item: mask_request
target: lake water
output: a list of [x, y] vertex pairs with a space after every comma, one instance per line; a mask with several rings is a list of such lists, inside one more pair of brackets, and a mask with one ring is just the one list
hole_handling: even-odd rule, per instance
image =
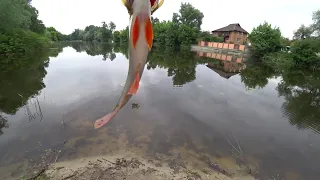
[[231, 171], [236, 168], [231, 162], [248, 165], [256, 177], [262, 179], [303, 179], [314, 180], [320, 177], [320, 134], [320, 79], [314, 75], [302, 76], [303, 72], [293, 72], [284, 76], [273, 76], [268, 68], [215, 60], [210, 58], [198, 57], [196, 53], [190, 52], [180, 53], [152, 52], [142, 77], [139, 90], [113, 120], [98, 130], [93, 129], [93, 121], [112, 111], [120, 96], [127, 75], [128, 61], [125, 48], [103, 45], [74, 43], [68, 46], [60, 46], [48, 52], [1, 63], [0, 83], [0, 179], [16, 177], [40, 162], [59, 161], [114, 152], [126, 148], [144, 152], [146, 156], [166, 156], [171, 157], [181, 154], [184, 159], [192, 163], [187, 153], [195, 155], [201, 160], [208, 157], [215, 159], [223, 167]]

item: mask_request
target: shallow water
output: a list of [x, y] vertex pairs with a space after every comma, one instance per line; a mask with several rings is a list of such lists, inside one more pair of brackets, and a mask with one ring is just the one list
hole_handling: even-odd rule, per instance
[[[283, 76], [270, 76], [270, 70], [263, 67], [246, 65], [199, 57], [194, 52], [169, 54], [159, 51], [152, 52], [141, 80], [139, 91], [118, 114], [115, 118], [98, 131], [93, 129], [94, 121], [112, 110], [117, 102], [126, 79], [128, 67], [128, 61], [125, 54], [126, 49], [105, 45], [74, 44], [64, 47], [59, 47], [46, 54], [19, 59], [0, 68], [0, 111], [1, 115], [0, 158], [0, 179], [19, 175], [41, 158], [50, 150], [56, 150], [55, 155], [46, 156], [49, 162], [110, 153], [121, 150], [143, 151], [146, 155], [156, 157], [162, 156], [174, 157], [187, 151], [191, 154], [215, 158], [225, 169], [233, 169], [237, 168], [233, 162], [244, 163], [234, 156], [235, 149], [243, 152], [242, 159], [256, 172], [254, 176], [264, 179], [317, 179], [320, 175], [320, 147], [319, 126], [320, 102], [319, 78], [311, 75], [304, 79], [299, 71]], [[186, 161], [191, 160], [185, 155]], [[132, 105], [134, 102], [138, 107]]]

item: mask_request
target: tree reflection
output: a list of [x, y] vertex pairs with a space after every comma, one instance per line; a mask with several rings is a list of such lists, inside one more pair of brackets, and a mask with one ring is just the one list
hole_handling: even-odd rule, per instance
[[[45, 86], [43, 79], [47, 73], [45, 68], [49, 66], [49, 57], [55, 57], [62, 51], [62, 47], [58, 46], [58, 47], [47, 51], [43, 51], [32, 54], [18, 56], [2, 57], [0, 60], [0, 82], [1, 86], [0, 91], [0, 112], [7, 114], [15, 114], [19, 108], [27, 104], [27, 101], [31, 98], [37, 96], [40, 92]], [[2, 128], [8, 128], [8, 122], [4, 115], [0, 114], [0, 134], [4, 132], [1, 131]]]
[[[299, 129], [303, 129], [310, 128], [316, 132], [320, 133], [320, 71], [315, 72], [307, 69], [298, 69], [283, 65], [284, 60], [278, 60], [271, 64], [265, 64], [262, 62], [259, 64], [248, 64], [247, 68], [240, 73], [241, 77], [241, 81], [244, 83], [247, 88], [262, 88], [266, 86], [268, 82], [268, 78], [271, 78], [279, 76], [282, 77], [282, 81], [278, 83], [277, 87], [278, 95], [284, 97], [285, 101], [282, 105], [281, 109], [285, 117], [287, 117], [290, 123], [295, 126]], [[276, 64], [281, 63], [283, 64]]]
[[156, 68], [156, 67], [163, 68], [167, 69], [168, 75], [170, 77], [172, 76], [173, 85], [183, 85], [187, 83], [191, 82], [196, 79], [196, 72], [195, 67], [196, 69], [197, 62], [195, 59], [195, 53], [189, 51], [185, 52], [179, 52], [173, 53], [169, 52], [151, 51], [148, 57], [148, 61], [147, 68], [148, 70]]
[[320, 72], [314, 72], [299, 70], [291, 70], [283, 73], [283, 80], [279, 83], [277, 88], [279, 95], [284, 97], [285, 101], [282, 106], [282, 111], [285, 116], [289, 119], [290, 123], [300, 129], [310, 128], [319, 133], [320, 131]]
[[86, 52], [88, 55], [93, 56], [102, 55], [103, 57], [104, 58], [101, 60], [107, 61], [105, 60], [110, 59], [112, 61], [116, 58], [116, 54], [112, 51], [113, 47], [112, 45], [108, 44], [101, 43], [85, 42], [73, 42], [69, 43], [69, 47], [70, 46], [78, 52]]
[[22, 106], [26, 104], [27, 100], [31, 97], [38, 95], [39, 91], [45, 87], [45, 84], [43, 83], [43, 79], [47, 73], [45, 68], [49, 66], [49, 56], [57, 56], [58, 53], [62, 51], [61, 47], [44, 52], [40, 52], [23, 56], [16, 56], [1, 58], [0, 63], [0, 82], [1, 86], [0, 91], [0, 111], [9, 114], [15, 114], [18, 109]]
[[115, 53], [122, 53], [128, 60], [128, 43], [116, 43], [113, 45], [113, 49]]
[[[195, 53], [189, 51], [185, 52], [167, 52], [151, 51], [148, 57], [147, 69], [153, 69], [157, 67], [164, 68], [168, 69], [168, 76], [172, 77], [174, 85], [183, 85], [196, 79], [195, 74], [196, 73], [195, 69], [197, 62], [195, 59]], [[116, 53], [122, 53], [128, 60], [128, 44], [115, 44], [112, 46], [108, 44], [96, 43], [83, 43], [76, 42], [68, 44], [78, 52], [82, 52], [84, 51], [89, 55], [94, 56], [99, 55], [103, 55], [103, 60], [110, 59], [112, 62], [116, 57]]]
[[245, 84], [246, 87], [250, 89], [259, 88], [264, 88], [268, 83], [268, 78], [271, 78], [276, 76], [275, 70], [270, 67], [262, 64], [260, 65], [248, 65], [247, 68], [240, 72], [241, 79], [241, 82]]
[[2, 129], [4, 128], [8, 128], [9, 126], [7, 119], [0, 113], [0, 135], [4, 134], [3, 133]]

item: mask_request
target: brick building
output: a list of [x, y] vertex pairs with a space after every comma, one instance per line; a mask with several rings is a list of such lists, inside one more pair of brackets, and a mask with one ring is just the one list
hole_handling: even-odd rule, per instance
[[223, 37], [224, 38], [224, 42], [228, 43], [241, 44], [245, 44], [245, 43], [247, 40], [248, 36], [248, 32], [241, 27], [240, 24], [236, 23], [235, 24], [231, 24], [225, 27], [212, 31], [212, 35], [215, 36]]

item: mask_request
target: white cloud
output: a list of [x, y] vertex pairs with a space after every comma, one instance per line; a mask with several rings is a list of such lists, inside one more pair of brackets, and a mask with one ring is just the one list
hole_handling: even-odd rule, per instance
[[[213, 30], [227, 25], [231, 23], [239, 23], [245, 29], [250, 32], [254, 27], [266, 20], [273, 25], [280, 27], [284, 36], [291, 38], [294, 30], [298, 28], [302, 24], [308, 25], [312, 23], [312, 12], [316, 10], [320, 7], [320, 0], [271, 0], [267, 1], [245, 0], [240, 1], [236, 0], [223, 1], [203, 0], [165, 0], [163, 6], [153, 15], [161, 20], [170, 20], [173, 12], [178, 12], [180, 7], [181, 2], [190, 2], [194, 6], [204, 13], [202, 29], [207, 30]], [[88, 25], [100, 25], [102, 21], [113, 21], [117, 25], [117, 29], [122, 29], [128, 25], [129, 19], [127, 12], [120, 0], [39, 0], [33, 0], [32, 3], [39, 11], [40, 17], [47, 26], [53, 26], [63, 33], [69, 34], [76, 28], [83, 28]]]

